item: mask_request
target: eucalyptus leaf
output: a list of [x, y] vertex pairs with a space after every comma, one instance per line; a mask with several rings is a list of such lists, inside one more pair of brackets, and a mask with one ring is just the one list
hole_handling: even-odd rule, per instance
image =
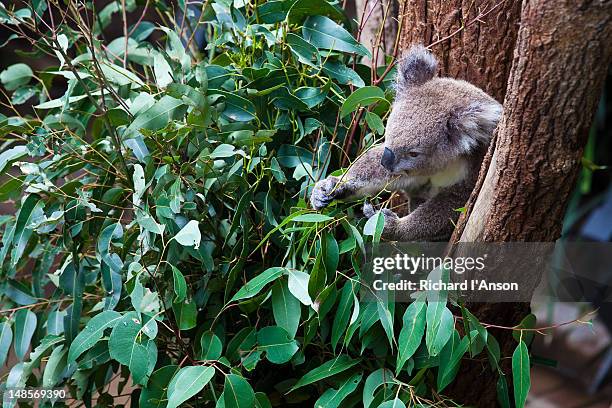
[[220, 358], [222, 354], [223, 345], [221, 341], [218, 336], [211, 332], [205, 332], [200, 339], [200, 359], [205, 360], [216, 360]]
[[23, 360], [30, 346], [31, 340], [37, 325], [37, 317], [33, 312], [27, 309], [20, 309], [15, 314], [14, 320], [15, 320], [14, 346], [15, 354], [19, 360]]
[[344, 399], [345, 400], [349, 395], [355, 391], [361, 380], [362, 376], [361, 372], [349, 378], [336, 389], [332, 388], [325, 391], [315, 403], [315, 407], [328, 408], [338, 408]]
[[513, 383], [515, 406], [518, 408], [524, 407], [530, 387], [530, 364], [529, 353], [526, 345], [521, 339], [512, 356], [512, 371]]
[[296, 297], [292, 295], [288, 286], [288, 281], [283, 279], [274, 286], [272, 290], [272, 297], [273, 315], [278, 326], [286, 330], [290, 337], [294, 338], [297, 332], [301, 316], [301, 307], [300, 302]]
[[393, 374], [390, 370], [381, 368], [371, 373], [366, 379], [363, 391], [363, 395], [362, 400], [363, 400], [364, 408], [369, 408], [374, 400], [377, 389], [382, 386], [386, 386], [388, 384], [394, 384], [394, 378]]
[[303, 36], [305, 40], [313, 44], [318, 48], [334, 50], [338, 51], [351, 52], [364, 56], [371, 57], [370, 52], [353, 38], [351, 34], [332, 20], [324, 16], [311, 16], [306, 19], [303, 28]]
[[182, 367], [172, 378], [168, 386], [167, 392], [168, 400], [166, 408], [175, 408], [188, 400], [202, 390], [207, 383], [212, 379], [215, 373], [215, 369], [211, 367], [199, 366]]
[[86, 325], [83, 331], [80, 332], [70, 346], [68, 354], [68, 362], [72, 363], [83, 353], [96, 344], [102, 337], [105, 329], [114, 327], [122, 318], [121, 314], [117, 312], [108, 310], [100, 313], [93, 317]]
[[257, 336], [257, 342], [259, 346], [259, 349], [266, 352], [266, 356], [269, 361], [276, 364], [282, 364], [288, 362], [298, 350], [298, 347], [297, 343], [289, 333], [284, 329], [278, 326], [268, 326], [270, 327], [265, 327], [258, 331]]
[[255, 404], [255, 394], [250, 384], [241, 376], [233, 374], [228, 374], [225, 378], [223, 397], [224, 403], [226, 408], [252, 408]]
[[199, 225], [198, 221], [191, 220], [175, 235], [173, 239], [183, 246], [192, 246], [196, 249], [198, 249], [200, 245], [201, 239], [201, 234], [199, 229]]
[[0, 324], [0, 366], [3, 366], [6, 361], [7, 356], [13, 339], [13, 334], [10, 323], [5, 321]]
[[341, 109], [341, 116], [345, 116], [355, 111], [360, 106], [365, 107], [377, 102], [386, 101], [384, 93], [379, 87], [373, 86], [366, 86], [356, 90], [343, 102]]
[[329, 360], [318, 367], [311, 370], [299, 379], [297, 383], [290, 389], [292, 391], [321, 380], [335, 375], [349, 369], [359, 363], [359, 359], [352, 359], [345, 355], [340, 355], [339, 357]]
[[399, 334], [398, 343], [398, 353], [396, 367], [396, 373], [400, 372], [408, 359], [412, 357], [421, 343], [425, 328], [425, 313], [426, 309], [424, 301], [416, 300], [409, 305], [404, 314], [402, 328]]
[[230, 301], [234, 301], [246, 299], [250, 298], [256, 295], [269, 283], [275, 280], [279, 277], [285, 272], [285, 268], [275, 267], [266, 270], [248, 282], [232, 297]]

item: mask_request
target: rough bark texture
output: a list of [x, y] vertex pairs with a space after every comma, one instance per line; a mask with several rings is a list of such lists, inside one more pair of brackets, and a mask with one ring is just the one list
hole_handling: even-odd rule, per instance
[[[395, 43], [397, 39], [398, 21], [398, 7], [397, 0], [355, 0], [356, 12], [360, 27], [362, 27], [359, 40], [369, 49], [376, 60], [377, 66], [384, 66], [384, 56], [393, 53]], [[371, 66], [371, 60], [365, 57], [362, 62]], [[376, 45], [380, 47], [378, 53], [375, 52]], [[382, 26], [382, 34], [380, 31]]]
[[401, 10], [402, 25], [401, 42], [403, 49], [415, 43], [427, 45], [435, 44], [431, 48], [439, 59], [440, 74], [466, 80], [482, 88], [499, 101], [503, 101], [512, 60], [512, 53], [516, 39], [521, 5], [519, 0], [404, 0]]
[[539, 0], [526, 2], [523, 12], [521, 29], [516, 47], [514, 66], [509, 80], [507, 97], [504, 102], [505, 113], [498, 127], [494, 153], [472, 213], [461, 237], [461, 241], [552, 241], [558, 239], [568, 197], [574, 187], [589, 129], [599, 98], [612, 53], [612, 1], [565, 1], [550, 2]]
[[[460, 241], [487, 241], [491, 242], [512, 241], [554, 241], [559, 237], [568, 198], [574, 187], [589, 129], [600, 95], [607, 70], [612, 58], [612, 1], [594, 0], [563, 0], [552, 2], [544, 0], [526, 0], [523, 7], [520, 29], [504, 106], [504, 115], [498, 127], [494, 149], [490, 157], [490, 166], [482, 169], [477, 195], [468, 205], [469, 217], [460, 236]], [[482, 365], [463, 362], [462, 373], [449, 392], [464, 403], [487, 407], [495, 405], [495, 379]], [[514, 326], [528, 311], [529, 305], [477, 305], [475, 312], [483, 322]], [[502, 345], [502, 355], [510, 355], [515, 344], [507, 331], [492, 331]], [[509, 374], [509, 365], [503, 370]]]

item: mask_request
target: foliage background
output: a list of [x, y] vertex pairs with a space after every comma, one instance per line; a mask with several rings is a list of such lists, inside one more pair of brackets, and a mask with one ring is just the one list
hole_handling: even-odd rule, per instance
[[[380, 239], [381, 217], [365, 225], [353, 209], [360, 204], [337, 204], [321, 214], [309, 210], [305, 201], [315, 181], [347, 166], [350, 160], [381, 138], [393, 95], [393, 56], [374, 70], [359, 62], [370, 52], [350, 34], [357, 29], [338, 5], [321, 0], [282, 0], [256, 3], [224, 0], [208, 1], [191, 8], [159, 1], [143, 4], [127, 0], [103, 5], [71, 1], [60, 4], [37, 1], [0, 6], [0, 22], [15, 35], [7, 40], [33, 39], [21, 55], [33, 63], [6, 66], [0, 75], [8, 111], [1, 119], [0, 169], [9, 176], [0, 187], [0, 201], [17, 201], [17, 213], [2, 217], [0, 364], [12, 349], [21, 363], [12, 366], [3, 386], [67, 387], [72, 397], [86, 404], [112, 405], [119, 394], [131, 393], [131, 403], [140, 406], [284, 406], [290, 403], [316, 407], [454, 405], [442, 393], [459, 371], [462, 357], [483, 359], [483, 367], [499, 377], [500, 404], [523, 406], [529, 386], [528, 332], [517, 331], [518, 346], [512, 358], [514, 381], [500, 366], [499, 348], [493, 336], [465, 308], [452, 308], [463, 316], [460, 335], [443, 294], [406, 305], [385, 301], [367, 302], [360, 298], [360, 266], [364, 245]], [[52, 57], [55, 65], [37, 68], [36, 59]], [[120, 25], [118, 38], [107, 36], [111, 25]], [[106, 385], [118, 382], [117, 394]], [[534, 325], [529, 316], [523, 327]]]

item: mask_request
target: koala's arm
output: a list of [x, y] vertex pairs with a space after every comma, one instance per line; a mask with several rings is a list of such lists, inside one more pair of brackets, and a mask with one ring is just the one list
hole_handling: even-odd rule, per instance
[[[385, 221], [383, 237], [388, 240], [405, 242], [410, 241], [445, 241], [453, 234], [454, 224], [459, 216], [458, 208], [464, 206], [470, 195], [470, 187], [463, 185], [447, 187], [434, 197], [424, 202], [409, 214], [403, 217], [399, 217], [391, 211], [383, 210]], [[373, 216], [376, 212], [369, 204], [364, 207], [365, 216]]]
[[376, 194], [384, 189], [388, 189], [392, 191], [398, 189], [405, 181], [405, 176], [397, 175], [393, 175], [381, 165], [381, 159], [384, 148], [382, 145], [371, 148], [357, 159], [350, 167], [345, 174], [340, 177], [330, 176], [325, 179], [320, 181], [315, 184], [310, 200], [313, 208], [320, 209], [326, 206], [332, 201], [336, 199], [355, 199], [372, 194]]

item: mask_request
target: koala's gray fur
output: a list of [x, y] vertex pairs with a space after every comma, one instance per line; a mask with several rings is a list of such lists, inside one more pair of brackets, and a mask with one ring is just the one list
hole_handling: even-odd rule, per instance
[[[335, 199], [352, 199], [378, 193], [384, 189], [392, 191], [403, 190], [412, 198], [423, 202], [408, 215], [401, 218], [388, 209], [383, 210], [385, 217], [383, 237], [390, 240], [405, 241], [432, 241], [447, 240], [453, 232], [453, 223], [458, 217], [457, 209], [464, 206], [475, 184], [482, 159], [502, 112], [502, 106], [482, 90], [465, 81], [448, 78], [436, 78], [437, 62], [434, 56], [422, 46], [414, 46], [399, 63], [396, 90], [396, 98], [387, 122], [384, 145], [375, 146], [358, 158], [341, 178], [332, 176], [318, 182], [314, 187], [311, 197], [312, 208], [321, 209]], [[367, 203], [364, 207], [364, 214], [369, 218], [377, 212]]]

